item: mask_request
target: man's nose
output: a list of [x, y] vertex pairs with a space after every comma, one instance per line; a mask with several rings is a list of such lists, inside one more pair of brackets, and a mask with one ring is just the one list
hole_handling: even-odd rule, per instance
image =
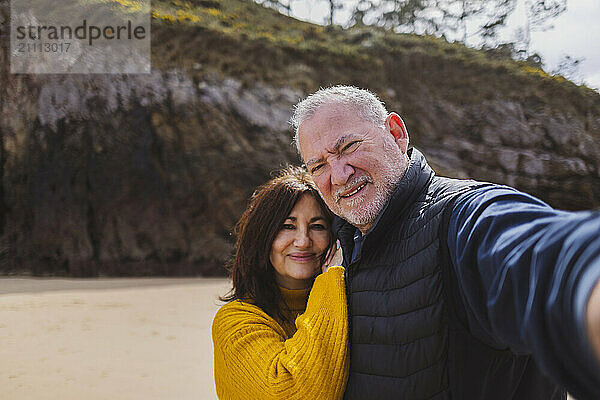
[[354, 172], [354, 168], [342, 160], [331, 160], [331, 181], [332, 185], [345, 185], [350, 177]]

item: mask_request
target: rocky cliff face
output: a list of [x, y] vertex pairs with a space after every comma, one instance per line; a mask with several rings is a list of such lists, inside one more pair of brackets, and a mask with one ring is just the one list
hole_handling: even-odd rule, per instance
[[[469, 80], [456, 76], [458, 70], [467, 75], [462, 65], [443, 65], [428, 57], [373, 53], [372, 64], [363, 65], [351, 55], [342, 58], [268, 45], [204, 31], [155, 27], [153, 56], [162, 54], [172, 37], [187, 44], [188, 38], [205, 51], [157, 63], [151, 75], [9, 75], [6, 39], [0, 56], [0, 173], [3, 181], [0, 187], [0, 272], [69, 275], [73, 276], [174, 274], [181, 275], [225, 273], [222, 267], [232, 248], [231, 230], [254, 188], [268, 178], [270, 172], [287, 163], [298, 163], [288, 122], [294, 102], [320, 86], [342, 82], [368, 87], [378, 92], [386, 103], [406, 119], [412, 143], [421, 149], [441, 175], [482, 179], [511, 185], [539, 196], [557, 207], [577, 210], [600, 205], [600, 97], [595, 93], [571, 103], [576, 93], [551, 84], [522, 89], [523, 96], [495, 90], [512, 78], [494, 75], [488, 87], [470, 86]], [[265, 74], [258, 80], [256, 65], [264, 62], [269, 56], [274, 70], [261, 69]], [[232, 47], [243, 54], [232, 67]], [[485, 75], [477, 84], [490, 79]]]
[[231, 247], [230, 231], [253, 188], [264, 181], [272, 171], [287, 161], [296, 161], [288, 129], [289, 110], [300, 94], [294, 91], [258, 85], [245, 89], [234, 79], [193, 83], [183, 71], [171, 71], [147, 76], [118, 76], [9, 77], [9, 81], [19, 89], [8, 91], [2, 115], [2, 128], [7, 158], [4, 180], [5, 200], [8, 210], [4, 235], [14, 269], [27, 265], [35, 273], [52, 273], [84, 276], [97, 274], [185, 274], [208, 273], [219, 270]]
[[600, 148], [600, 119], [598, 115], [577, 115], [553, 111], [546, 107], [533, 108], [524, 103], [508, 99], [499, 98], [494, 100], [460, 107], [448, 102], [442, 101], [435, 104], [424, 102], [422, 112], [431, 118], [425, 120], [428, 126], [417, 139], [437, 168], [438, 172], [461, 178], [474, 177], [512, 186], [536, 195], [555, 207], [574, 210], [599, 207], [600, 199], [600, 166], [598, 156]]

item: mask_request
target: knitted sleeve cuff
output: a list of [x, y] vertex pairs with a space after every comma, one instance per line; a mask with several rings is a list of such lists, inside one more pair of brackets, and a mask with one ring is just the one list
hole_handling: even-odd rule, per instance
[[311, 314], [321, 314], [324, 309], [333, 310], [339, 310], [343, 315], [339, 316], [345, 319], [347, 318], [346, 311], [346, 299], [344, 279], [345, 267], [337, 266], [329, 267], [326, 272], [320, 275], [316, 278], [311, 291], [307, 305], [306, 313]]

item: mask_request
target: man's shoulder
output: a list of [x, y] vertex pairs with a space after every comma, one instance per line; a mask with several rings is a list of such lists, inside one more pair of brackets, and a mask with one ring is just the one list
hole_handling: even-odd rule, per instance
[[509, 186], [494, 184], [490, 184], [472, 188], [474, 190], [467, 191], [462, 195], [458, 197], [454, 207], [456, 211], [462, 210], [468, 214], [474, 213], [479, 215], [479, 210], [490, 208], [498, 211], [499, 214], [504, 214], [510, 210], [516, 212], [526, 210], [552, 209], [547, 203], [534, 196]]
[[464, 193], [473, 190], [486, 187], [498, 187], [500, 186], [489, 182], [478, 181], [470, 179], [460, 179], [437, 176], [435, 176], [430, 184], [429, 189], [430, 194], [439, 195]]

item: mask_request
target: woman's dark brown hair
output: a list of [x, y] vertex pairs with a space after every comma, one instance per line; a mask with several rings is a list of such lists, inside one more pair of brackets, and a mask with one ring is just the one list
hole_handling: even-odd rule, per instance
[[[229, 294], [220, 299], [224, 301], [240, 300], [251, 301], [272, 317], [281, 320], [285, 319], [285, 312], [282, 308], [281, 293], [276, 281], [274, 268], [271, 264], [270, 257], [272, 243], [295, 205], [302, 195], [309, 194], [317, 201], [323, 211], [323, 215], [331, 226], [333, 215], [322, 200], [310, 175], [304, 168], [291, 166], [282, 170], [272, 179], [258, 188], [252, 196], [247, 208], [234, 228], [236, 242], [234, 254], [227, 266], [232, 279], [233, 287]], [[322, 263], [335, 240], [331, 234], [328, 248], [321, 257]]]

